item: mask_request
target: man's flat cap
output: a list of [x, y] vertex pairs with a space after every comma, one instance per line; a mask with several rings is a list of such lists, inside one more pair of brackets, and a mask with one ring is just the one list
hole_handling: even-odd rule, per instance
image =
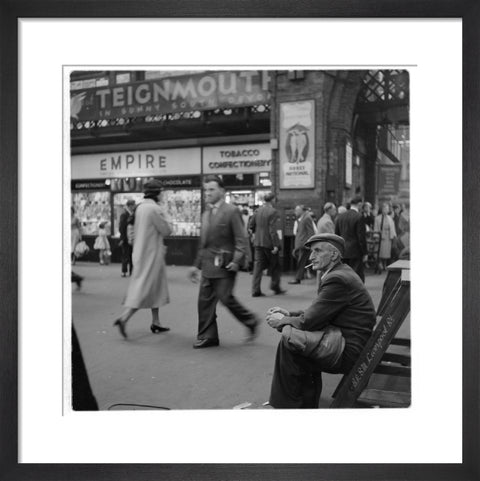
[[328, 233], [321, 234], [316, 234], [310, 237], [304, 245], [309, 248], [313, 243], [320, 242], [326, 242], [332, 245], [343, 255], [345, 246], [345, 242], [343, 238], [337, 235]]

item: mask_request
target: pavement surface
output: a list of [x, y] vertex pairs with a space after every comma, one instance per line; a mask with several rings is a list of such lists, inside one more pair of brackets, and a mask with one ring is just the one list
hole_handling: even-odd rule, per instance
[[[128, 340], [124, 340], [112, 325], [122, 311], [122, 301], [130, 279], [120, 277], [120, 264], [101, 266], [94, 263], [78, 262], [73, 270], [86, 278], [79, 292], [72, 283], [72, 306], [74, 322], [92, 387], [100, 409], [204, 409], [261, 408], [263, 403], [268, 400], [276, 349], [280, 334], [265, 323], [261, 327], [259, 337], [252, 343], [245, 343], [246, 329], [220, 303], [217, 308], [220, 346], [206, 349], [193, 349], [192, 345], [196, 338], [198, 285], [187, 280], [187, 266], [168, 266], [167, 271], [171, 303], [159, 309], [162, 324], [172, 329], [166, 333], [152, 334], [150, 330], [151, 312], [145, 309], [137, 311], [127, 324]], [[287, 285], [292, 275], [283, 274], [282, 286], [288, 293], [275, 296], [268, 288], [270, 278], [263, 277], [262, 289], [266, 297], [251, 298], [251, 275], [240, 271], [234, 292], [239, 300], [264, 319], [267, 309], [277, 305], [290, 310], [307, 308], [315, 295], [315, 279], [306, 280], [299, 285]], [[340, 375], [325, 374], [322, 379], [324, 384], [320, 407], [329, 407], [331, 396], [340, 379]], [[385, 275], [367, 274], [366, 285], [377, 307]], [[404, 323], [402, 335], [409, 337], [409, 325]]]

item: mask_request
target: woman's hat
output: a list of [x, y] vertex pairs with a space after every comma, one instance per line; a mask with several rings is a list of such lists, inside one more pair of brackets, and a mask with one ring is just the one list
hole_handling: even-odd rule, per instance
[[161, 192], [162, 188], [163, 187], [161, 182], [157, 180], [154, 179], [145, 183], [143, 187], [143, 192], [146, 194], [158, 194]]

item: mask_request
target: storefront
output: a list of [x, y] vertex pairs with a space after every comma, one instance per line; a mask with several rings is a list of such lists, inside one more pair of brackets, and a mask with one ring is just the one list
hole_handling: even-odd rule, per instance
[[250, 144], [241, 144], [203, 147], [203, 175], [213, 174], [222, 176], [226, 189], [226, 201], [242, 207], [252, 213], [255, 206], [262, 204], [264, 195], [272, 189], [271, 170], [272, 157], [270, 143], [254, 143]]
[[[88, 244], [92, 247], [98, 231], [99, 222], [106, 222], [106, 228], [112, 244], [112, 261], [120, 261], [120, 251], [118, 247], [119, 233], [118, 229], [120, 216], [128, 199], [134, 199], [138, 204], [143, 198], [143, 184], [154, 177], [165, 185], [161, 200], [172, 222], [173, 228], [172, 235], [166, 240], [167, 250], [167, 263], [172, 264], [191, 264], [195, 256], [200, 232], [201, 212], [201, 148], [184, 148], [182, 149], [162, 149], [78, 155], [72, 156], [71, 188], [72, 192], [72, 205], [83, 226], [83, 233]], [[88, 259], [96, 260], [97, 253], [92, 250]]]

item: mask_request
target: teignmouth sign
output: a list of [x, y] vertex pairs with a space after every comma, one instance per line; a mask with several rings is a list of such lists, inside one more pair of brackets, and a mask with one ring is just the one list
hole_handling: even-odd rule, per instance
[[141, 81], [120, 85], [71, 91], [71, 106], [70, 117], [74, 120], [83, 121], [127, 117], [142, 117], [176, 112], [238, 107], [266, 103], [270, 100], [269, 84], [270, 78], [268, 71], [261, 71], [252, 70], [246, 71], [203, 72], [196, 74]]

